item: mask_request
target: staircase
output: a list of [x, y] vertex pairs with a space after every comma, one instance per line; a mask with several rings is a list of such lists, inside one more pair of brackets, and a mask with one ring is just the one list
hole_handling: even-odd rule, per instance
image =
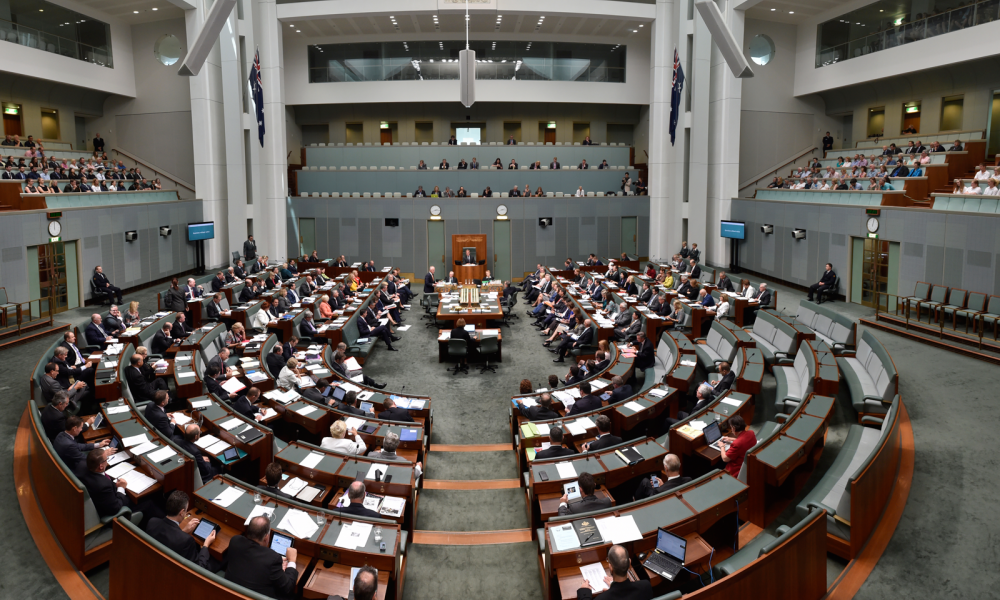
[[140, 167], [147, 180], [160, 179], [164, 190], [175, 189], [181, 200], [195, 199], [195, 188], [194, 184], [186, 181], [126, 151], [116, 148], [111, 148], [109, 157], [116, 161], [121, 161], [127, 168]]

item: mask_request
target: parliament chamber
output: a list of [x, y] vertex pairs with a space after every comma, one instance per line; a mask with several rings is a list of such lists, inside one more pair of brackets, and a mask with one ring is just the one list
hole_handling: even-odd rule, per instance
[[419, 600], [479, 597], [557, 600], [797, 599], [995, 597], [991, 564], [998, 528], [987, 516], [1000, 488], [989, 475], [993, 454], [970, 442], [992, 434], [988, 382], [1000, 362], [1000, 91], [992, 49], [1000, 4], [869, 0], [849, 6], [793, 0], [716, 3], [699, 0], [423, 0], [350, 3], [309, 0], [20, 0], [0, 5], [2, 137], [0, 160], [0, 429], [7, 440], [0, 513], [8, 527], [0, 589], [34, 598], [173, 600], [177, 598]]

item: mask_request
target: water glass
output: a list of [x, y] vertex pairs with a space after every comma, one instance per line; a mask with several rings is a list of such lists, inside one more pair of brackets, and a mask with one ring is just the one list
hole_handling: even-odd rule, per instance
[[383, 532], [381, 527], [378, 525], [376, 525], [373, 531], [374, 535], [374, 541], [379, 544], [382, 540], [382, 536]]
[[316, 518], [316, 523], [321, 529], [326, 523], [326, 518], [325, 514], [321, 513], [317, 513]]
[[253, 499], [255, 505], [260, 505], [262, 501], [261, 494], [258, 492], [254, 492]]

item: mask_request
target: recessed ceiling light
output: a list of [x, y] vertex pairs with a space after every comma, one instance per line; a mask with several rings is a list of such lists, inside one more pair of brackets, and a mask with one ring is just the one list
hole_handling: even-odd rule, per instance
[[39, 9], [39, 12], [44, 12], [44, 9]]
[[159, 10], [158, 9], [157, 7], [154, 7], [150, 10], [155, 11]]
[[139, 11], [133, 11], [134, 14], [139, 14]]
[[292, 24], [288, 25], [291, 27], [289, 28], [293, 28], [296, 27]]
[[642, 24], [639, 25], [640, 29], [641, 28], [645, 26]]
[[776, 11], [776, 8], [772, 8], [772, 9], [769, 10], [773, 12]]
[[880, 13], [885, 11], [882, 9], [881, 8], [879, 12], [880, 12]]
[[301, 33], [301, 30], [296, 30], [296, 33]]
[[789, 11], [788, 15], [789, 14], [794, 14], [794, 11]]

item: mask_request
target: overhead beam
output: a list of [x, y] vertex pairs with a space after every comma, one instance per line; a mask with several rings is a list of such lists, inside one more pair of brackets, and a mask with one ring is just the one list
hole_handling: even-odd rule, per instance
[[192, 10], [197, 7], [192, 3], [187, 0], [166, 0], [171, 4], [175, 6], [184, 10]]

